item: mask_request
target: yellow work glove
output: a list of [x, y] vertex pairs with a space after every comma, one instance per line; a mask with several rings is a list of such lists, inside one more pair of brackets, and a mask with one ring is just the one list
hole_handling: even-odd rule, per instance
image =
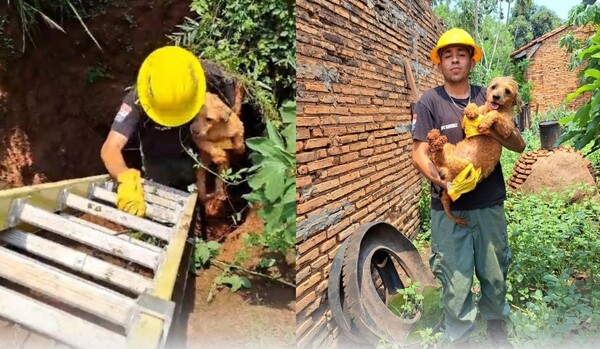
[[135, 169], [128, 169], [117, 176], [118, 185], [117, 192], [117, 202], [116, 204], [118, 209], [133, 215], [141, 216], [142, 218], [145, 214], [146, 208], [143, 191], [140, 172]]
[[472, 191], [475, 187], [480, 177], [481, 173], [481, 168], [475, 169], [471, 162], [466, 168], [461, 171], [451, 183], [448, 183], [448, 188], [447, 186], [448, 193], [452, 201], [456, 201], [462, 194]]
[[[464, 115], [463, 120], [463, 124], [466, 138], [469, 138], [473, 136], [480, 135], [483, 133], [478, 132], [477, 128], [481, 122], [483, 118], [483, 115], [479, 114], [477, 118], [475, 119], [470, 119]], [[490, 135], [491, 134], [489, 130], [486, 132], [482, 134], [486, 135]]]

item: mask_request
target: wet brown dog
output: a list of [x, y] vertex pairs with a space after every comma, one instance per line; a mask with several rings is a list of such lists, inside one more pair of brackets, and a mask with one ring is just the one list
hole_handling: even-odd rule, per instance
[[[235, 91], [235, 101], [232, 109], [217, 95], [207, 92], [205, 104], [200, 113], [194, 120], [191, 126], [192, 139], [200, 151], [200, 159], [205, 167], [209, 167], [212, 163], [216, 164], [218, 174], [230, 167], [229, 152], [243, 153], [245, 149], [244, 142], [244, 128], [240, 118], [244, 92], [242, 84], [236, 84]], [[213, 204], [207, 204], [206, 177], [207, 170], [201, 165], [197, 172], [197, 184], [199, 198], [206, 206], [207, 214], [212, 215], [216, 214], [219, 204], [226, 199], [226, 195], [223, 181], [219, 177], [215, 177], [215, 187]]]
[[[475, 168], [481, 168], [481, 174], [479, 182], [490, 175], [500, 158], [502, 150], [502, 145], [492, 137], [487, 135], [477, 135], [463, 140], [455, 145], [447, 143], [447, 137], [440, 134], [439, 130], [433, 128], [427, 135], [431, 159], [445, 181], [451, 182], [471, 162]], [[468, 104], [464, 112], [464, 117], [474, 120], [481, 114], [483, 118], [477, 128], [479, 133], [485, 133], [492, 129], [502, 137], [507, 139], [514, 129], [513, 116], [513, 107], [521, 108], [521, 101], [518, 92], [518, 84], [510, 77], [497, 77], [492, 80], [486, 91], [486, 103], [480, 107], [473, 103]], [[451, 200], [446, 189], [442, 194], [441, 201], [447, 216], [456, 223], [463, 226], [468, 224], [467, 218], [459, 218], [453, 215], [450, 209]], [[463, 118], [463, 129], [465, 123]]]

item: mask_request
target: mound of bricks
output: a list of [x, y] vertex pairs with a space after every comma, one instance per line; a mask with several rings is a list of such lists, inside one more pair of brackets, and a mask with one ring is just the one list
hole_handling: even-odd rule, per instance
[[513, 167], [511, 176], [508, 181], [509, 187], [514, 190], [518, 189], [528, 192], [537, 192], [544, 189], [555, 190], [563, 190], [567, 185], [584, 183], [591, 185], [595, 184], [596, 173], [594, 168], [590, 162], [584, 158], [581, 152], [568, 147], [561, 146], [553, 149], [540, 149], [526, 153], [519, 158]]

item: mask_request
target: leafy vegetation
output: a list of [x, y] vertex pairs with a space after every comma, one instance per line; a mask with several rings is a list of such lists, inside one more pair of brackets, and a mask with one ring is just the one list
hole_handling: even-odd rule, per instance
[[279, 127], [267, 119], [267, 135], [263, 137], [250, 138], [246, 142], [249, 148], [254, 151], [251, 157], [257, 171], [249, 177], [248, 182], [253, 191], [243, 196], [249, 202], [261, 205], [258, 215], [262, 218], [265, 223], [264, 233], [251, 235], [251, 242], [261, 244], [272, 250], [276, 250], [284, 254], [294, 246], [295, 242], [296, 217], [295, 174], [296, 162], [295, 158], [296, 106], [295, 102], [285, 102], [280, 110], [282, 123]]
[[[561, 124], [569, 124], [569, 130], [561, 136], [560, 142], [572, 141], [576, 149], [582, 149], [589, 144], [593, 144], [587, 153], [593, 153], [600, 149], [600, 31], [600, 27], [594, 35], [584, 41], [575, 40], [572, 33], [562, 37], [559, 44], [573, 54], [571, 68], [578, 67], [585, 63], [585, 67], [580, 73], [582, 84], [577, 90], [567, 96], [566, 103], [586, 92], [590, 91], [585, 103], [574, 113], [560, 120]], [[574, 7], [569, 13], [567, 24], [577, 26], [596, 25], [600, 24], [600, 8], [599, 4], [589, 5], [583, 3]]]
[[184, 46], [203, 57], [220, 63], [231, 72], [243, 72], [256, 97], [268, 98], [269, 94], [276, 97], [275, 104], [280, 104], [285, 100], [294, 99], [296, 87], [295, 78], [296, 67], [295, 56], [296, 51], [295, 28], [295, 3], [273, 0], [257, 2], [249, 0], [216, 1], [204, 0], [192, 0], [191, 9], [198, 15], [198, 19], [187, 18], [184, 24], [179, 26], [180, 31], [171, 36], [177, 45]]
[[[493, 77], [512, 74], [519, 81], [520, 92], [525, 102], [529, 101], [532, 84], [525, 81], [522, 76], [527, 63], [513, 63], [509, 56], [511, 52], [538, 37], [555, 28], [561, 22], [555, 13], [542, 6], [535, 6], [532, 1], [466, 0], [439, 0], [433, 2], [435, 12], [442, 20], [447, 28], [460, 27], [471, 33], [478, 45], [482, 48], [483, 54], [482, 60], [475, 67], [471, 75], [471, 83], [486, 86]], [[501, 6], [502, 2], [508, 2], [508, 6]], [[505, 7], [509, 9], [507, 17]]]

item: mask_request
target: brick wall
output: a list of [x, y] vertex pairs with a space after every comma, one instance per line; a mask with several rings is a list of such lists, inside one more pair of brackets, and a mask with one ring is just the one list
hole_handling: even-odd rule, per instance
[[431, 9], [430, 1], [340, 0], [311, 1], [299, 0], [297, 4], [297, 164], [297, 335], [299, 348], [336, 345], [338, 333], [327, 304], [327, 282], [330, 265], [339, 245], [362, 223], [373, 221], [387, 221], [409, 236], [413, 236], [418, 230], [418, 202], [421, 177], [411, 164], [410, 100], [403, 58], [409, 58], [419, 91], [423, 91], [441, 83], [441, 79], [427, 56], [443, 29]]
[[[532, 115], [535, 111], [537, 106], [539, 112], [546, 111], [554, 107], [558, 107], [564, 103], [567, 94], [575, 91], [580, 85], [580, 78], [577, 77], [578, 70], [570, 71], [567, 68], [570, 62], [571, 55], [567, 53], [565, 49], [559, 47], [558, 42], [565, 35], [574, 28], [567, 28], [543, 40], [541, 45], [530, 59], [530, 65], [526, 73], [526, 78], [533, 82], [531, 107]], [[573, 29], [576, 38], [584, 39], [595, 33], [595, 28], [589, 27]], [[577, 109], [589, 98], [589, 94], [584, 94], [568, 104], [567, 107], [571, 109]]]

